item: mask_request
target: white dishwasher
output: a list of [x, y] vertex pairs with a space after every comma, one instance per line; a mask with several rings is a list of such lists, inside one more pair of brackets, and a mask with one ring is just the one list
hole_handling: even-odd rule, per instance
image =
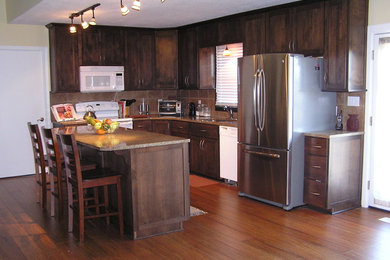
[[220, 157], [220, 178], [224, 179], [228, 182], [232, 181], [237, 182], [237, 127], [221, 126], [219, 127]]

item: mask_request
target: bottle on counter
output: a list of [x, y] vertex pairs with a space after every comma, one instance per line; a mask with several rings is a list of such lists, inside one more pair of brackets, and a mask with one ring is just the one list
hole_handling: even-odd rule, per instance
[[198, 100], [198, 104], [196, 110], [196, 117], [200, 117], [201, 116], [202, 108], [201, 100]]

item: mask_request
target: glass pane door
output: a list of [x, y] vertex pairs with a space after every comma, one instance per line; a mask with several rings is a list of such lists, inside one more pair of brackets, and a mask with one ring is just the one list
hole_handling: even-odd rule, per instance
[[371, 142], [372, 146], [371, 159], [371, 179], [369, 205], [375, 207], [387, 210], [390, 210], [390, 177], [388, 150], [390, 146], [389, 127], [389, 122], [390, 117], [389, 110], [390, 84], [390, 75], [389, 71], [390, 65], [390, 34], [381, 34], [375, 36], [375, 49], [374, 74], [372, 99], [372, 119], [373, 117]]

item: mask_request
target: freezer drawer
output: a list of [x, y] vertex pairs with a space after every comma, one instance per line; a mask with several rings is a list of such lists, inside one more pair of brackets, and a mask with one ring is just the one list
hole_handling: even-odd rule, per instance
[[239, 176], [238, 181], [240, 194], [249, 195], [249, 196], [285, 205], [289, 205], [289, 190], [288, 192], [289, 182], [288, 170], [289, 164], [289, 151], [283, 151], [259, 148], [254, 146], [239, 144]]

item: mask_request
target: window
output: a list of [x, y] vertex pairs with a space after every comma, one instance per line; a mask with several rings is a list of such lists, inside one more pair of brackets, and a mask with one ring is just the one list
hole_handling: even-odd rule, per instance
[[[237, 59], [243, 56], [243, 43], [236, 43], [234, 44], [222, 45], [216, 47], [216, 106], [226, 106], [237, 107], [238, 100], [237, 79]], [[227, 48], [230, 50], [231, 54], [230, 56], [223, 56], [223, 51]]]

